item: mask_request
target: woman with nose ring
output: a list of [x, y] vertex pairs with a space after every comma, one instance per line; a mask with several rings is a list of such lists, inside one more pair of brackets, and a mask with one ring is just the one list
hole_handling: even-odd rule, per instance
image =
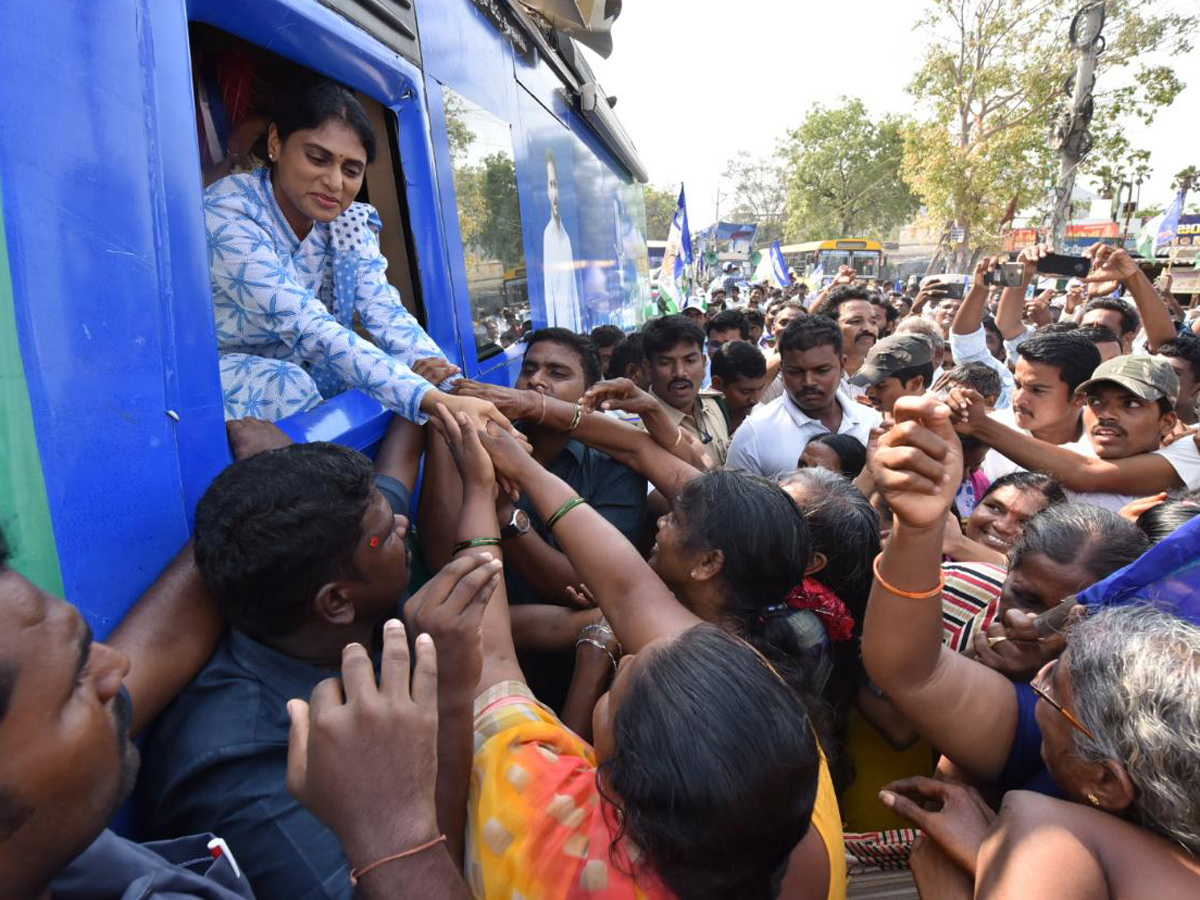
[[[226, 418], [256, 417], [276, 421], [354, 387], [405, 418], [420, 423], [437, 402], [460, 409], [477, 421], [488, 418], [509, 425], [490, 403], [433, 390], [460, 372], [406, 309], [386, 277], [387, 262], [377, 241], [382, 222], [373, 206], [354, 202], [376, 150], [376, 137], [364, 109], [348, 89], [329, 81], [319, 81], [280, 97], [268, 133], [268, 166], [251, 173], [231, 175], [214, 183], [205, 191], [205, 216], [224, 405]], [[353, 330], [356, 313], [372, 340], [365, 340]]]

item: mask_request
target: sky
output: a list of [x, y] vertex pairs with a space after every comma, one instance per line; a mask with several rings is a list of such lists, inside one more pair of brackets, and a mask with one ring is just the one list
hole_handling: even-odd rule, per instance
[[[904, 89], [920, 64], [924, 36], [912, 28], [926, 6], [925, 0], [859, 0], [799, 3], [794, 0], [627, 0], [613, 28], [614, 51], [607, 61], [589, 52], [589, 60], [602, 88], [617, 99], [616, 112], [636, 146], [654, 185], [686, 185], [690, 226], [695, 230], [714, 222], [720, 174], [740, 149], [756, 154], [768, 153], [789, 128], [796, 127], [813, 104], [835, 105], [841, 95], [860, 97], [872, 113], [913, 114], [914, 102]], [[1153, 175], [1143, 189], [1143, 203], [1169, 204], [1172, 175], [1189, 164], [1200, 165], [1200, 48], [1175, 61], [1176, 73], [1188, 86], [1148, 129], [1138, 124], [1134, 143], [1152, 152]], [[1162, 0], [1166, 8], [1185, 9], [1196, 0]], [[721, 210], [729, 211], [728, 185], [721, 187]], [[1061, 0], [1068, 14], [1078, 4]]]

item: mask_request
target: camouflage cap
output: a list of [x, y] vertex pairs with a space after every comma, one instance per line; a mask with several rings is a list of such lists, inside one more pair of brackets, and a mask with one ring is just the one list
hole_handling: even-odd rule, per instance
[[1120, 355], [1100, 364], [1094, 371], [1092, 377], [1079, 385], [1076, 392], [1084, 392], [1093, 385], [1109, 382], [1119, 385], [1143, 400], [1156, 401], [1165, 397], [1172, 405], [1177, 402], [1179, 391], [1178, 376], [1169, 362], [1160, 356], [1142, 355]]
[[851, 384], [862, 387], [871, 386], [906, 369], [932, 363], [933, 353], [931, 342], [921, 335], [909, 333], [894, 334], [879, 341], [873, 345], [858, 373], [849, 380]]

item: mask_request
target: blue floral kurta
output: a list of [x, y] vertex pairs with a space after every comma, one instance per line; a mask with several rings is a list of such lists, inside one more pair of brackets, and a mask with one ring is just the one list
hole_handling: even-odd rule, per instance
[[[402, 304], [397, 291], [386, 280], [387, 261], [380, 252], [377, 234], [382, 225], [373, 206], [357, 202], [330, 224], [316, 222], [304, 240], [298, 240], [276, 201], [267, 168], [252, 173], [227, 176], [205, 191], [205, 212], [210, 268], [226, 418], [253, 416], [274, 420], [309, 408], [348, 389], [357, 388], [410, 421], [425, 422], [419, 402], [432, 385], [409, 368], [417, 359], [446, 356]], [[375, 342], [366, 341], [353, 331], [355, 311]]]

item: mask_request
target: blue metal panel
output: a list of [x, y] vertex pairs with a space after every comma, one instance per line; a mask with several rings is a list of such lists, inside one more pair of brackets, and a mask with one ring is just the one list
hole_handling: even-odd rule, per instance
[[[83, 607], [98, 634], [104, 635], [187, 537], [191, 512], [201, 491], [229, 458], [224, 434], [208, 281], [186, 13], [361, 89], [397, 112], [414, 240], [431, 333], [454, 359], [460, 359], [452, 311], [420, 71], [314, 0], [195, 0], [107, 0], [103, 4], [0, 3], [0, 70], [21, 75], [0, 80], [0, 165], [18, 328], [67, 596]], [[307, 436], [337, 437], [369, 450], [387, 422], [380, 408], [363, 397], [347, 397], [289, 428]]]
[[[211, 319], [202, 249], [178, 255], [180, 242], [197, 239], [199, 185], [197, 151], [185, 152], [168, 138], [180, 129], [169, 98], [175, 92], [190, 106], [186, 39], [180, 5], [168, 2], [112, 0], [102, 4], [0, 3], [0, 90], [0, 105], [6, 120], [0, 131], [0, 164], [18, 327], [66, 594], [84, 608], [97, 632], [104, 635], [187, 536], [188, 493], [221, 465], [223, 451], [204, 446], [203, 431], [221, 432], [217, 375], [182, 371], [191, 361], [175, 354], [207, 346], [208, 362], [216, 361]], [[164, 154], [180, 152], [194, 182], [190, 190], [164, 168]], [[192, 228], [171, 236], [166, 221], [190, 206]], [[189, 445], [189, 475], [181, 479], [183, 440]], [[184, 127], [194, 133], [194, 123], [184, 116]], [[202, 302], [203, 316], [189, 313]]]

